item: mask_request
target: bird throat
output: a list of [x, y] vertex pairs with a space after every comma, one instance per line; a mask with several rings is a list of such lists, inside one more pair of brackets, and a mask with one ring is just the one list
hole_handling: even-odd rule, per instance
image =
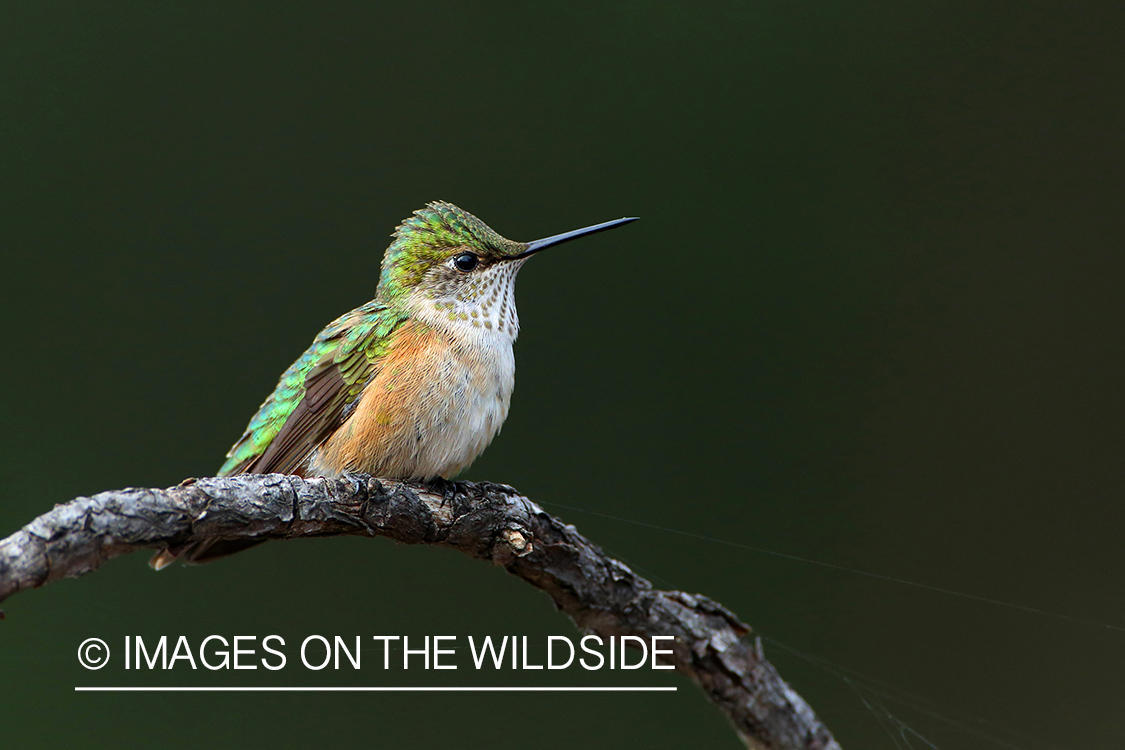
[[481, 273], [467, 278], [454, 288], [429, 292], [422, 292], [412, 301], [415, 315], [423, 322], [461, 338], [486, 340], [500, 337], [514, 343], [519, 333], [519, 321], [515, 303], [515, 277], [525, 261], [517, 261], [497, 263]]

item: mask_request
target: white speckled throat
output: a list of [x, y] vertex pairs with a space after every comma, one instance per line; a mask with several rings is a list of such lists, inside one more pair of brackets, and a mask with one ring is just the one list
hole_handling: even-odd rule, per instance
[[515, 300], [515, 278], [527, 259], [522, 259], [495, 263], [480, 272], [465, 276], [463, 281], [441, 296], [420, 296], [412, 301], [418, 317], [429, 325], [461, 334], [469, 334], [474, 337], [488, 337], [492, 334], [499, 334], [515, 342], [519, 331], [519, 322]]

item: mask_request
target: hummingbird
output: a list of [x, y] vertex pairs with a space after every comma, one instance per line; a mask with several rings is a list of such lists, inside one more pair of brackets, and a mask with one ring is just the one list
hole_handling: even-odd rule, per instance
[[[519, 330], [514, 291], [516, 275], [530, 257], [546, 248], [635, 221], [636, 217], [621, 218], [529, 242], [515, 242], [501, 236], [475, 216], [447, 202], [431, 202], [401, 223], [385, 251], [374, 299], [334, 320], [316, 336], [312, 344], [286, 371], [226, 457], [218, 475], [276, 473], [337, 478], [346, 473], [365, 473], [384, 478], [425, 482], [451, 478], [473, 463], [499, 432], [509, 411], [515, 376], [514, 346]], [[258, 540], [209, 540], [160, 551], [149, 564], [158, 571], [177, 559], [197, 564], [256, 545]]]

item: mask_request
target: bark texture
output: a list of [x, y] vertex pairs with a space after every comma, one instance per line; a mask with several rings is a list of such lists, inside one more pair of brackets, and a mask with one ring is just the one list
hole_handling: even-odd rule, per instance
[[672, 664], [695, 682], [724, 713], [747, 747], [766, 750], [838, 750], [839, 746], [808, 705], [778, 675], [749, 626], [720, 604], [702, 595], [659, 590], [564, 523], [506, 485], [459, 482], [433, 487], [352, 475], [336, 481], [269, 474], [190, 480], [169, 489], [126, 489], [80, 498], [55, 507], [0, 543], [0, 601], [17, 592], [92, 571], [109, 559], [139, 549], [175, 548], [209, 539], [285, 539], [346, 534], [389, 537], [403, 543], [452, 547], [472, 557], [493, 562], [548, 594], [581, 630], [604, 637], [674, 635]]

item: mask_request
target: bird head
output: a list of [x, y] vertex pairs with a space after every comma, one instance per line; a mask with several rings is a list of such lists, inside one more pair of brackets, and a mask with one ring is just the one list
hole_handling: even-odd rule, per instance
[[417, 211], [397, 227], [383, 260], [377, 297], [387, 304], [398, 305], [423, 313], [424, 318], [468, 327], [505, 332], [514, 338], [518, 330], [514, 299], [514, 280], [519, 270], [529, 257], [547, 248], [585, 235], [607, 230], [635, 220], [624, 218], [525, 243], [504, 238], [472, 214], [447, 202], [434, 202]]

